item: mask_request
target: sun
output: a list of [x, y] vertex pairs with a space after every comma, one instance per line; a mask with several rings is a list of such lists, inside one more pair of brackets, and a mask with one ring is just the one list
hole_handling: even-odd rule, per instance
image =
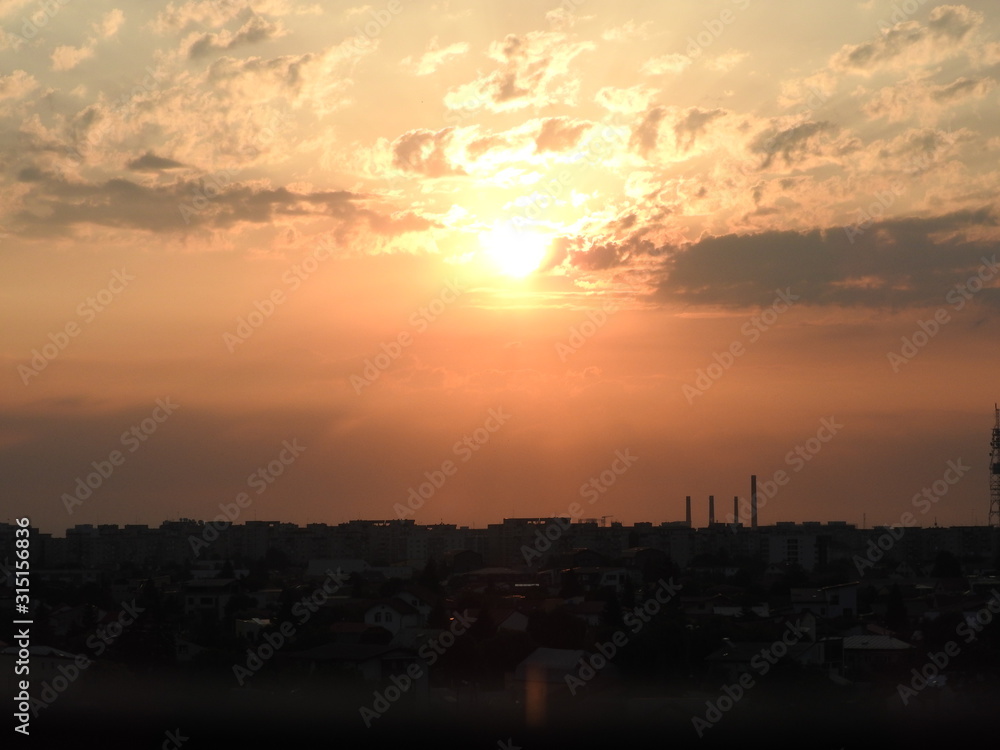
[[501, 225], [483, 233], [479, 237], [480, 243], [488, 259], [501, 274], [516, 278], [522, 278], [533, 272], [541, 265], [549, 251], [550, 239], [539, 233]]

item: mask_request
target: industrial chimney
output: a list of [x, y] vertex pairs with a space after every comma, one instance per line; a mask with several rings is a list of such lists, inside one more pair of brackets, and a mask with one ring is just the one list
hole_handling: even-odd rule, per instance
[[691, 497], [692, 496], [686, 496], [686, 522], [689, 529], [692, 523]]
[[751, 528], [756, 529], [758, 526], [758, 512], [757, 489], [756, 475], [751, 475]]
[[712, 526], [715, 522], [714, 499], [714, 495], [709, 495], [709, 525]]
[[739, 497], [734, 495], [733, 506], [733, 521], [734, 525], [739, 525]]

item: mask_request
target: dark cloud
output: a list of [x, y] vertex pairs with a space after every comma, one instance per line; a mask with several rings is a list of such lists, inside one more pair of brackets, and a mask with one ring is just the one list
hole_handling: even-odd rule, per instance
[[836, 133], [838, 129], [836, 125], [828, 122], [813, 122], [802, 123], [783, 129], [773, 128], [763, 131], [755, 137], [749, 146], [751, 152], [763, 155], [763, 160], [760, 166], [763, 170], [771, 166], [776, 156], [780, 155], [788, 166], [800, 161], [810, 154], [818, 151], [817, 142], [824, 136]]
[[650, 151], [656, 148], [659, 132], [659, 126], [666, 114], [666, 107], [659, 106], [650, 110], [644, 117], [642, 121], [634, 130], [630, 139], [630, 147], [644, 156]]
[[127, 166], [129, 170], [138, 171], [151, 171], [155, 172], [179, 168], [185, 166], [181, 163], [168, 158], [157, 156], [150, 152], [148, 152], [142, 156], [128, 162]]
[[300, 193], [283, 188], [265, 189], [238, 184], [229, 175], [219, 173], [192, 180], [182, 180], [168, 186], [145, 186], [123, 179], [114, 179], [101, 183], [72, 182], [61, 178], [44, 176], [35, 183], [37, 187], [25, 198], [26, 208], [16, 215], [13, 227], [19, 233], [31, 236], [68, 235], [74, 227], [87, 224], [161, 232], [180, 232], [200, 228], [228, 228], [240, 223], [263, 224], [282, 216], [328, 216], [339, 220], [345, 225], [365, 223], [378, 234], [395, 234], [429, 228], [432, 223], [412, 213], [389, 217], [360, 204], [364, 196], [346, 191], [324, 191]]
[[422, 174], [428, 177], [437, 177], [465, 175], [464, 169], [451, 163], [448, 154], [448, 148], [451, 142], [454, 128], [446, 128], [437, 132], [426, 130], [413, 130], [403, 134], [393, 144], [393, 166], [402, 170]]
[[962, 77], [949, 84], [934, 88], [930, 95], [933, 100], [941, 102], [946, 102], [972, 95], [982, 95], [995, 86], [996, 82], [993, 78], [970, 78]]
[[935, 8], [931, 11], [927, 25], [930, 30], [936, 35], [949, 37], [956, 40], [961, 40], [973, 29], [982, 22], [982, 16], [965, 6], [959, 5], [943, 5]]
[[[989, 209], [959, 212], [935, 218], [908, 218], [849, 228], [853, 234], [843, 228], [804, 232], [772, 231], [750, 235], [727, 235], [703, 239], [685, 248], [669, 248], [656, 296], [674, 302], [742, 307], [771, 303], [777, 289], [789, 288], [806, 304], [892, 308], [943, 305], [954, 284], [965, 282], [984, 262], [1000, 252], [1000, 243], [965, 240], [963, 231], [999, 225], [996, 217]], [[976, 300], [1000, 307], [1000, 287], [979, 291]], [[948, 234], [948, 239], [929, 239]]]
[[674, 126], [674, 130], [678, 148], [685, 150], [690, 149], [694, 144], [698, 136], [703, 134], [708, 124], [717, 119], [726, 115], [726, 111], [721, 109], [707, 110], [702, 110], [696, 107], [689, 108]]
[[591, 246], [585, 250], [569, 251], [569, 262], [578, 269], [586, 271], [597, 271], [625, 265], [632, 258], [638, 255], [649, 255], [657, 252], [654, 244], [650, 241], [635, 236], [622, 242], [610, 242]]

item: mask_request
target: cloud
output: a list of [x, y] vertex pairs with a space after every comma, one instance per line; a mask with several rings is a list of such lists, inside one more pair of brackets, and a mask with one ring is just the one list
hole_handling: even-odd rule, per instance
[[94, 56], [99, 39], [108, 39], [116, 35], [124, 22], [124, 13], [118, 9], [113, 9], [102, 17], [100, 22], [93, 23], [91, 27], [98, 36], [89, 38], [86, 45], [78, 47], [63, 45], [56, 47], [51, 54], [51, 69], [56, 72], [61, 72], [73, 69], [81, 62]]
[[583, 121], [575, 121], [569, 118], [545, 118], [535, 141], [535, 148], [536, 152], [555, 151], [565, 151], [575, 147], [579, 142], [583, 133], [591, 127], [591, 123]]
[[185, 165], [172, 159], [157, 156], [150, 152], [148, 152], [142, 156], [132, 160], [127, 163], [127, 168], [134, 171], [150, 171], [155, 172], [169, 170], [179, 168]]
[[[769, 231], [756, 234], [707, 237], [686, 247], [668, 248], [656, 294], [661, 300], [685, 304], [743, 307], [770, 304], [778, 289], [788, 289], [802, 299], [799, 304], [893, 308], [943, 305], [954, 284], [966, 281], [987, 259], [1000, 252], [1000, 242], [969, 240], [964, 234], [985, 228], [996, 234], [997, 218], [988, 208], [975, 211], [964, 211], [933, 218], [899, 218], [873, 224], [851, 240], [843, 228], [802, 232]], [[978, 301], [1000, 307], [1000, 286], [980, 291]]]
[[648, 255], [656, 252], [656, 248], [651, 241], [635, 236], [624, 241], [614, 241], [601, 244], [595, 244], [585, 249], [568, 251], [568, 260], [571, 266], [582, 271], [599, 271], [627, 265], [630, 259], [640, 255]]
[[694, 144], [698, 136], [704, 134], [707, 126], [713, 121], [726, 115], [727, 111], [720, 109], [704, 110], [694, 107], [687, 110], [682, 118], [673, 126], [678, 148], [684, 150], [690, 149]]
[[659, 125], [667, 113], [667, 109], [661, 105], [648, 111], [638, 126], [634, 129], [628, 146], [644, 156], [656, 148], [659, 135]]
[[466, 42], [457, 42], [442, 48], [438, 46], [438, 37], [433, 37], [430, 42], [426, 52], [417, 59], [409, 56], [403, 59], [400, 64], [408, 72], [416, 76], [425, 76], [434, 73], [448, 61], [453, 58], [460, 57], [468, 52], [470, 45]]
[[441, 177], [467, 174], [463, 168], [452, 163], [449, 158], [448, 151], [455, 128], [446, 128], [436, 132], [425, 130], [413, 130], [403, 134], [392, 144], [393, 166], [403, 171], [421, 174], [428, 177]]
[[92, 27], [99, 36], [106, 39], [115, 36], [124, 23], [124, 14], [122, 10], [118, 9], [114, 9], [103, 16], [100, 22], [92, 25]]
[[963, 51], [963, 42], [970, 33], [982, 23], [984, 17], [964, 6], [947, 5], [934, 8], [929, 15], [927, 26], [915, 21], [902, 21], [887, 29], [877, 38], [860, 44], [843, 46], [831, 59], [830, 64], [833, 69], [857, 74], [868, 75], [883, 67], [894, 67], [932, 63]]
[[466, 109], [470, 101], [481, 102], [483, 106], [495, 112], [511, 111], [531, 106], [540, 107], [556, 104], [574, 104], [578, 95], [579, 81], [571, 75], [571, 62], [581, 53], [597, 49], [593, 42], [573, 42], [562, 32], [536, 32], [519, 35], [510, 34], [501, 42], [494, 42], [489, 49], [489, 56], [501, 65], [498, 69], [471, 82], [451, 90], [445, 95], [445, 104], [451, 109]]
[[771, 127], [757, 134], [749, 144], [750, 153], [764, 155], [760, 166], [762, 170], [772, 166], [777, 156], [781, 156], [787, 166], [803, 161], [810, 155], [818, 155], [824, 153], [823, 144], [840, 129], [835, 124], [825, 121], [808, 121], [785, 127], [779, 125]]
[[[168, 185], [145, 186], [129, 180], [116, 178], [97, 183], [69, 180], [31, 169], [22, 171], [22, 180], [30, 185], [30, 192], [21, 199], [23, 207], [12, 219], [9, 228], [26, 237], [72, 235], [72, 229], [89, 225], [163, 233], [182, 233], [198, 229], [229, 229], [242, 225], [269, 225], [283, 218], [327, 218], [337, 222], [342, 232], [366, 228], [377, 234], [392, 235], [431, 228], [432, 222], [408, 211], [389, 216], [364, 206], [364, 196], [347, 191], [306, 191], [241, 183], [229, 174], [210, 174], [197, 179], [179, 179]], [[138, 161], [162, 163], [159, 158], [147, 154]]]
[[7, 75], [0, 75], [0, 103], [10, 100], [20, 99], [33, 90], [38, 87], [38, 82], [34, 77], [23, 70], [18, 69]]
[[208, 33], [197, 35], [191, 40], [185, 43], [188, 50], [188, 56], [193, 59], [209, 55], [215, 52], [225, 52], [238, 47], [270, 40], [283, 36], [288, 33], [277, 23], [270, 22], [258, 15], [254, 15], [235, 33], [224, 30], [219, 33]]
[[996, 87], [996, 80], [989, 77], [968, 77], [964, 76], [946, 84], [931, 84], [925, 79], [910, 79], [895, 85], [881, 88], [863, 106], [864, 112], [872, 118], [884, 118], [890, 121], [903, 121], [915, 116], [926, 122], [933, 122], [950, 108], [971, 99], [983, 98]]
[[644, 41], [650, 39], [652, 35], [651, 30], [652, 22], [648, 21], [641, 24], [637, 24], [631, 19], [621, 26], [605, 30], [602, 34], [602, 39], [609, 41], [617, 41], [621, 42], [636, 41]]
[[318, 53], [308, 53], [270, 58], [255, 57], [240, 59], [227, 56], [215, 60], [206, 71], [203, 83], [208, 85], [218, 94], [246, 106], [280, 99], [298, 105], [306, 103], [319, 115], [331, 113], [349, 103], [347, 93], [353, 85], [353, 80], [346, 74], [355, 61], [375, 50], [376, 43], [362, 49], [347, 41]]
[[715, 58], [706, 61], [705, 66], [709, 69], [718, 72], [727, 72], [733, 69], [749, 57], [749, 52], [732, 49]]
[[691, 65], [691, 59], [685, 55], [675, 53], [649, 59], [641, 67], [639, 72], [644, 75], [651, 76], [655, 76], [680, 73]]
[[629, 88], [605, 87], [599, 89], [594, 100], [601, 106], [610, 111], [633, 114], [647, 110], [653, 98], [658, 94], [657, 90], [640, 84]]
[[252, 10], [247, 0], [191, 0], [180, 3], [170, 2], [165, 9], [158, 14], [151, 26], [156, 33], [165, 34], [183, 31], [196, 27], [200, 29], [221, 27], [233, 20], [251, 15], [278, 17], [294, 15], [320, 15], [322, 11], [318, 4], [307, 5], [295, 0], [255, 0], [252, 4]]
[[73, 47], [69, 45], [62, 45], [55, 48], [51, 54], [52, 70], [58, 72], [70, 70], [76, 67], [80, 62], [93, 56], [95, 51], [94, 46]]

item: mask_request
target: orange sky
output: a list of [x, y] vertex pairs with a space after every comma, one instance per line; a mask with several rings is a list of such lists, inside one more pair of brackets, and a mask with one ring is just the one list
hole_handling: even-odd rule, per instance
[[[724, 513], [755, 472], [762, 482], [785, 470], [790, 480], [761, 512], [761, 522], [816, 520], [892, 523], [956, 460], [971, 468], [919, 523], [983, 524], [988, 508], [986, 462], [997, 389], [1000, 286], [997, 220], [1000, 17], [991, 3], [922, 4], [910, 15], [881, 0], [802, 10], [802, 3], [474, 2], [322, 3], [262, 2], [74, 3], [46, 12], [35, 2], [0, 1], [0, 117], [5, 168], [0, 179], [0, 349], [7, 380], [0, 397], [0, 510], [57, 533], [76, 523], [155, 523], [174, 517], [212, 518], [270, 464], [275, 470], [247, 513], [297, 523], [397, 517], [395, 506], [450, 461], [450, 473], [412, 518], [473, 525], [564, 512], [625, 450], [637, 457], [587, 510], [625, 522], [680, 520], [686, 494], [696, 497], [695, 524], [705, 523], [709, 493]], [[815, 439], [825, 419], [841, 425], [827, 442]], [[306, 449], [282, 465], [284, 440]]]

